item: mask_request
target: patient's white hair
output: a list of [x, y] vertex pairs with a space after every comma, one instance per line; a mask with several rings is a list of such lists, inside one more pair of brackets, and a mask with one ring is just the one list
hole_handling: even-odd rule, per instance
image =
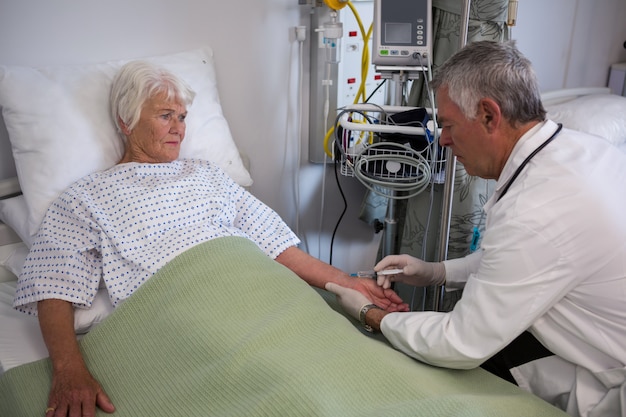
[[544, 121], [546, 113], [541, 101], [538, 82], [530, 61], [516, 48], [515, 41], [500, 42], [486, 41], [478, 41], [469, 44], [456, 53], [437, 69], [432, 85], [435, 91], [447, 86], [449, 97], [468, 119], [474, 119], [477, 114], [479, 101], [487, 96], [498, 103], [505, 118], [514, 125], [534, 121]]
[[116, 127], [121, 137], [126, 141], [126, 136], [123, 132], [120, 120], [125, 124], [128, 129], [132, 130], [139, 120], [142, 108], [146, 101], [157, 94], [166, 93], [168, 100], [175, 99], [188, 107], [193, 101], [195, 93], [185, 81], [165, 69], [145, 61], [133, 61], [124, 65], [114, 77], [110, 97], [111, 113]]

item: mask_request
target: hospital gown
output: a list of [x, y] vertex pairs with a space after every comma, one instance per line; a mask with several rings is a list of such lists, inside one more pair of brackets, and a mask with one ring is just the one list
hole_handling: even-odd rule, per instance
[[36, 302], [44, 299], [55, 298], [71, 302], [77, 307], [89, 307], [102, 281], [106, 287], [113, 305], [118, 305], [163, 266], [179, 254], [199, 243], [224, 236], [240, 236], [254, 241], [269, 257], [274, 258], [286, 249], [299, 243], [298, 238], [275, 212], [229, 178], [222, 170], [208, 162], [197, 160], [180, 160], [169, 163], [157, 164], [126, 163], [88, 176], [75, 183], [50, 206], [18, 280], [14, 306], [20, 310], [30, 314], [37, 314]]

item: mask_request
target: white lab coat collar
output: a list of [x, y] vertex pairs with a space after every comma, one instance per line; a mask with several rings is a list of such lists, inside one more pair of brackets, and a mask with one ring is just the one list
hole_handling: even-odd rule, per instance
[[491, 197], [484, 206], [485, 211], [489, 210], [495, 203], [501, 194], [503, 189], [512, 177], [516, 170], [531, 153], [552, 135], [553, 135], [559, 125], [549, 119], [534, 126], [525, 133], [518, 141], [514, 147], [497, 181], [495, 191]]

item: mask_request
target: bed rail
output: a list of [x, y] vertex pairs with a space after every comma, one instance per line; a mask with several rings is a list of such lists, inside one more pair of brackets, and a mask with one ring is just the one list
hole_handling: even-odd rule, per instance
[[7, 198], [20, 194], [21, 192], [20, 186], [17, 177], [14, 177], [6, 179], [0, 179], [0, 199]]

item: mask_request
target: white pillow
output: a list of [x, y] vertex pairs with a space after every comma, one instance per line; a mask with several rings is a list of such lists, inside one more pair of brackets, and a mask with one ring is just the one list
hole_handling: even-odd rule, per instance
[[20, 242], [18, 243], [1, 246], [0, 257], [0, 265], [8, 270], [12, 274], [6, 274], [7, 276], [5, 280], [4, 277], [0, 277], [0, 281], [8, 280], [12, 281], [16, 280], [20, 273], [25, 262], [26, 257], [30, 251], [27, 246]]
[[112, 304], [108, 296], [108, 292], [106, 288], [102, 288], [98, 290], [90, 308], [76, 308], [74, 311], [74, 326], [76, 334], [84, 334], [91, 330], [93, 326], [98, 324], [112, 313], [115, 308]]
[[603, 137], [622, 149], [626, 146], [626, 97], [610, 94], [592, 94], [553, 105], [547, 105], [548, 117], [553, 121], [562, 123], [565, 127]]
[[23, 194], [17, 196], [1, 200], [0, 201], [0, 220], [11, 228], [28, 247], [30, 247], [32, 243], [32, 238], [28, 226], [28, 220], [27, 216], [28, 210]]
[[[73, 182], [95, 171], [106, 169], [118, 162], [122, 154], [122, 143], [115, 131], [109, 109], [109, 93], [112, 80], [118, 69], [130, 59], [78, 66], [33, 68], [13, 66], [0, 66], [0, 105], [11, 143], [20, 185], [28, 208], [28, 232], [32, 237], [36, 234], [47, 209], [53, 200]], [[187, 133], [181, 149], [181, 158], [200, 158], [212, 161], [221, 167], [240, 185], [247, 186], [253, 182], [243, 164], [220, 106], [212, 50], [207, 47], [175, 54], [143, 58], [168, 69], [185, 80], [197, 93], [194, 103], [188, 108]]]

